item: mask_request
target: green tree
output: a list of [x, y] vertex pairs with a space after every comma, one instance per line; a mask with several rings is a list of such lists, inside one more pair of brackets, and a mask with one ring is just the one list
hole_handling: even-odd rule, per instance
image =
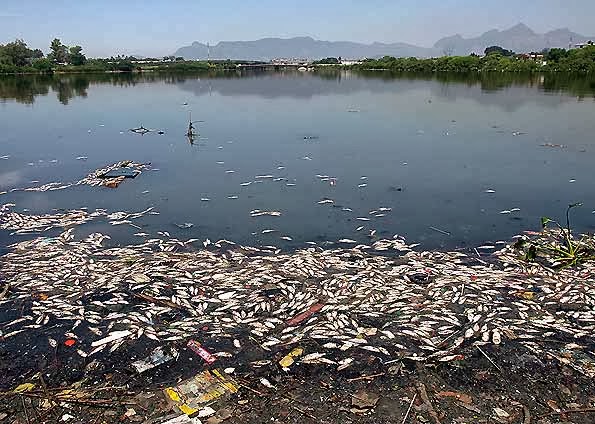
[[62, 44], [60, 40], [56, 38], [51, 43], [50, 48], [51, 52], [49, 56], [51, 60], [55, 63], [66, 63], [68, 60], [68, 50], [66, 46]]
[[32, 51], [32, 56], [30, 56], [34, 59], [40, 59], [44, 57], [44, 53], [39, 49], [36, 49]]
[[328, 57], [314, 62], [314, 64], [331, 64], [333, 65], [340, 64], [340, 60], [338, 58], [332, 57]]
[[3, 49], [3, 56], [9, 59], [11, 64], [21, 67], [27, 65], [30, 61], [33, 55], [33, 51], [28, 48], [27, 45], [23, 40], [18, 39], [13, 42], [6, 44]]
[[72, 65], [76, 66], [80, 66], [85, 64], [87, 59], [86, 58], [84, 54], [82, 54], [82, 47], [80, 46], [74, 46], [69, 49], [68, 62]]
[[484, 52], [486, 56], [492, 54], [499, 54], [502, 56], [508, 57], [510, 56], [514, 56], [514, 52], [510, 50], [507, 50], [499, 46], [490, 46], [485, 49]]
[[40, 59], [34, 60], [32, 64], [33, 67], [40, 72], [45, 73], [51, 73], [53, 69], [52, 61], [46, 58], [42, 58]]
[[566, 57], [567, 57], [568, 52], [564, 49], [560, 48], [552, 48], [547, 52], [546, 59], [549, 62], [558, 62], [562, 59]]

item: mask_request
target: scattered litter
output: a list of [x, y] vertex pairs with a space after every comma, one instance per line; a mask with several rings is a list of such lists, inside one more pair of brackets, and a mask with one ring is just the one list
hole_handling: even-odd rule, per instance
[[190, 340], [189, 342], [188, 340], [187, 347], [189, 348], [198, 355], [209, 364], [210, 364], [214, 363], [217, 359], [217, 357], [213, 355], [205, 349], [202, 347], [200, 343], [194, 340]]
[[178, 358], [178, 351], [174, 348], [165, 349], [161, 347], [157, 347], [147, 358], [133, 362], [132, 365], [138, 373], [142, 373], [146, 371], [156, 367], [160, 365]]
[[140, 171], [130, 167], [125, 167], [115, 168], [108, 171], [98, 176], [100, 178], [121, 178], [119, 177], [128, 178], [136, 178], [140, 173]]
[[274, 388], [274, 387], [270, 382], [269, 380], [263, 377], [260, 378], [260, 383], [266, 387], [269, 388]]
[[288, 368], [294, 363], [295, 359], [303, 354], [303, 349], [301, 348], [294, 348], [292, 351], [279, 361], [279, 365], [283, 368]]
[[319, 311], [324, 307], [324, 303], [316, 303], [311, 306], [304, 312], [296, 316], [288, 321], [287, 323], [289, 326], [293, 326], [300, 323], [301, 322], [312, 315]]
[[192, 415], [199, 411], [205, 403], [210, 402], [225, 395], [226, 396], [238, 392], [238, 385], [226, 373], [221, 373], [218, 369], [210, 370], [206, 370], [189, 379], [184, 381], [173, 387], [168, 387], [164, 391], [167, 400], [175, 405], [183, 414]]

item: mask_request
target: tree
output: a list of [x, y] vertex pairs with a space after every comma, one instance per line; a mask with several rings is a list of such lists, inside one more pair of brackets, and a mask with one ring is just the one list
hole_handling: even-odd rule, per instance
[[338, 58], [332, 57], [328, 57], [314, 62], [314, 64], [324, 64], [333, 65], [340, 64], [340, 60]]
[[486, 48], [484, 52], [486, 56], [492, 54], [499, 54], [502, 56], [508, 57], [510, 56], [514, 56], [515, 54], [512, 50], [507, 50], [499, 46], [491, 46], [487, 48]]
[[549, 62], [559, 62], [561, 58], [562, 59], [566, 57], [567, 57], [567, 52], [565, 49], [559, 48], [553, 48], [548, 51], [548, 52], [546, 56], [546, 60]]
[[74, 46], [69, 49], [69, 51], [68, 60], [71, 65], [77, 66], [84, 65], [86, 62], [86, 58], [84, 54], [82, 54], [82, 47], [80, 46]]
[[6, 44], [3, 49], [3, 54], [13, 65], [18, 66], [24, 66], [28, 64], [33, 55], [33, 51], [28, 48], [26, 43], [22, 40], [18, 39], [13, 42]]
[[32, 56], [30, 56], [34, 59], [40, 59], [44, 57], [44, 53], [39, 49], [36, 49], [32, 51]]
[[47, 73], [51, 73], [52, 69], [52, 61], [46, 58], [41, 58], [33, 61], [32, 66], [40, 72]]
[[51, 60], [55, 63], [66, 63], [68, 60], [68, 50], [66, 46], [62, 44], [60, 40], [56, 38], [51, 43], [50, 48], [51, 52], [49, 56]]

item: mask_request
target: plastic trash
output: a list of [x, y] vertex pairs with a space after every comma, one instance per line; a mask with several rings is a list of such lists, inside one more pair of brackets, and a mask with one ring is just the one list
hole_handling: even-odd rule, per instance
[[122, 167], [120, 168], [112, 169], [99, 176], [99, 178], [116, 178], [120, 177], [129, 178], [134, 178], [141, 173], [139, 170], [133, 168], [127, 167]]
[[292, 326], [299, 324], [301, 322], [315, 313], [319, 311], [324, 307], [324, 303], [317, 303], [313, 305], [308, 309], [308, 310], [296, 316], [287, 322], [287, 325]]
[[200, 343], [194, 340], [190, 340], [187, 344], [187, 347], [191, 349], [193, 351], [203, 359], [209, 364], [211, 364], [217, 360], [217, 358], [205, 349], [202, 347]]
[[295, 359], [303, 354], [303, 349], [301, 348], [294, 348], [292, 351], [279, 361], [279, 365], [284, 368], [288, 368], [289, 367], [294, 363]]
[[202, 424], [202, 421], [198, 418], [191, 418], [186, 415], [181, 415], [176, 417], [175, 417], [161, 423], [162, 424]]
[[158, 347], [147, 357], [141, 360], [136, 361], [131, 364], [136, 369], [138, 373], [142, 373], [155, 367], [162, 364], [178, 358], [179, 354], [177, 350], [172, 347], [166, 352], [162, 347]]
[[165, 388], [164, 393], [167, 400], [178, 408], [182, 412], [188, 415], [192, 415], [200, 411], [205, 403], [210, 402], [223, 396], [227, 396], [238, 391], [238, 384], [226, 374], [215, 369], [211, 371], [207, 370], [189, 379], [182, 382], [176, 386]]

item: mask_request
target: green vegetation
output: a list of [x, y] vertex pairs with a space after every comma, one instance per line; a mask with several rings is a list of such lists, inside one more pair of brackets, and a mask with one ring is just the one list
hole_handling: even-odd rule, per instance
[[315, 61], [311, 64], [316, 65], [340, 65], [341, 63], [341, 57], [337, 58], [333, 57], [329, 57], [316, 61]]
[[74, 73], [139, 72], [147, 71], [162, 72], [193, 72], [198, 71], [235, 69], [237, 63], [230, 61], [185, 61], [182, 57], [168, 56], [161, 58], [146, 58], [141, 60], [131, 56], [120, 56], [102, 59], [89, 59], [84, 55], [82, 46], [66, 46], [57, 38], [50, 43], [49, 52], [46, 58], [40, 49], [31, 50], [23, 40], [16, 40], [5, 45], [0, 45], [0, 74]]
[[508, 50], [507, 50], [499, 46], [490, 46], [483, 51], [486, 56], [492, 54], [498, 54], [502, 56], [509, 57], [511, 57], [515, 55], [514, 51]]
[[[523, 254], [525, 260], [532, 262], [539, 262], [545, 265], [558, 269], [579, 264], [591, 260], [595, 260], [595, 239], [591, 236], [582, 236], [578, 241], [573, 237], [570, 222], [570, 211], [575, 208], [583, 205], [580, 203], [575, 203], [569, 205], [566, 211], [566, 227], [564, 227], [554, 220], [546, 217], [541, 217], [541, 224], [544, 231], [542, 236], [529, 241], [521, 239], [515, 244], [515, 248], [519, 249]], [[555, 225], [554, 230], [547, 227], [551, 224]]]
[[540, 53], [533, 53], [525, 55], [518, 55], [496, 46], [486, 49], [486, 55], [482, 57], [476, 55], [443, 57], [426, 59], [408, 58], [397, 58], [386, 56], [380, 59], [372, 59], [364, 61], [358, 68], [364, 70], [388, 70], [398, 72], [424, 72], [428, 73], [443, 72], [458, 72], [462, 73], [483, 72], [521, 72], [525, 73], [540, 72], [562, 72], [595, 73], [595, 45], [588, 45], [583, 48], [567, 50], [561, 49], [554, 49]]

